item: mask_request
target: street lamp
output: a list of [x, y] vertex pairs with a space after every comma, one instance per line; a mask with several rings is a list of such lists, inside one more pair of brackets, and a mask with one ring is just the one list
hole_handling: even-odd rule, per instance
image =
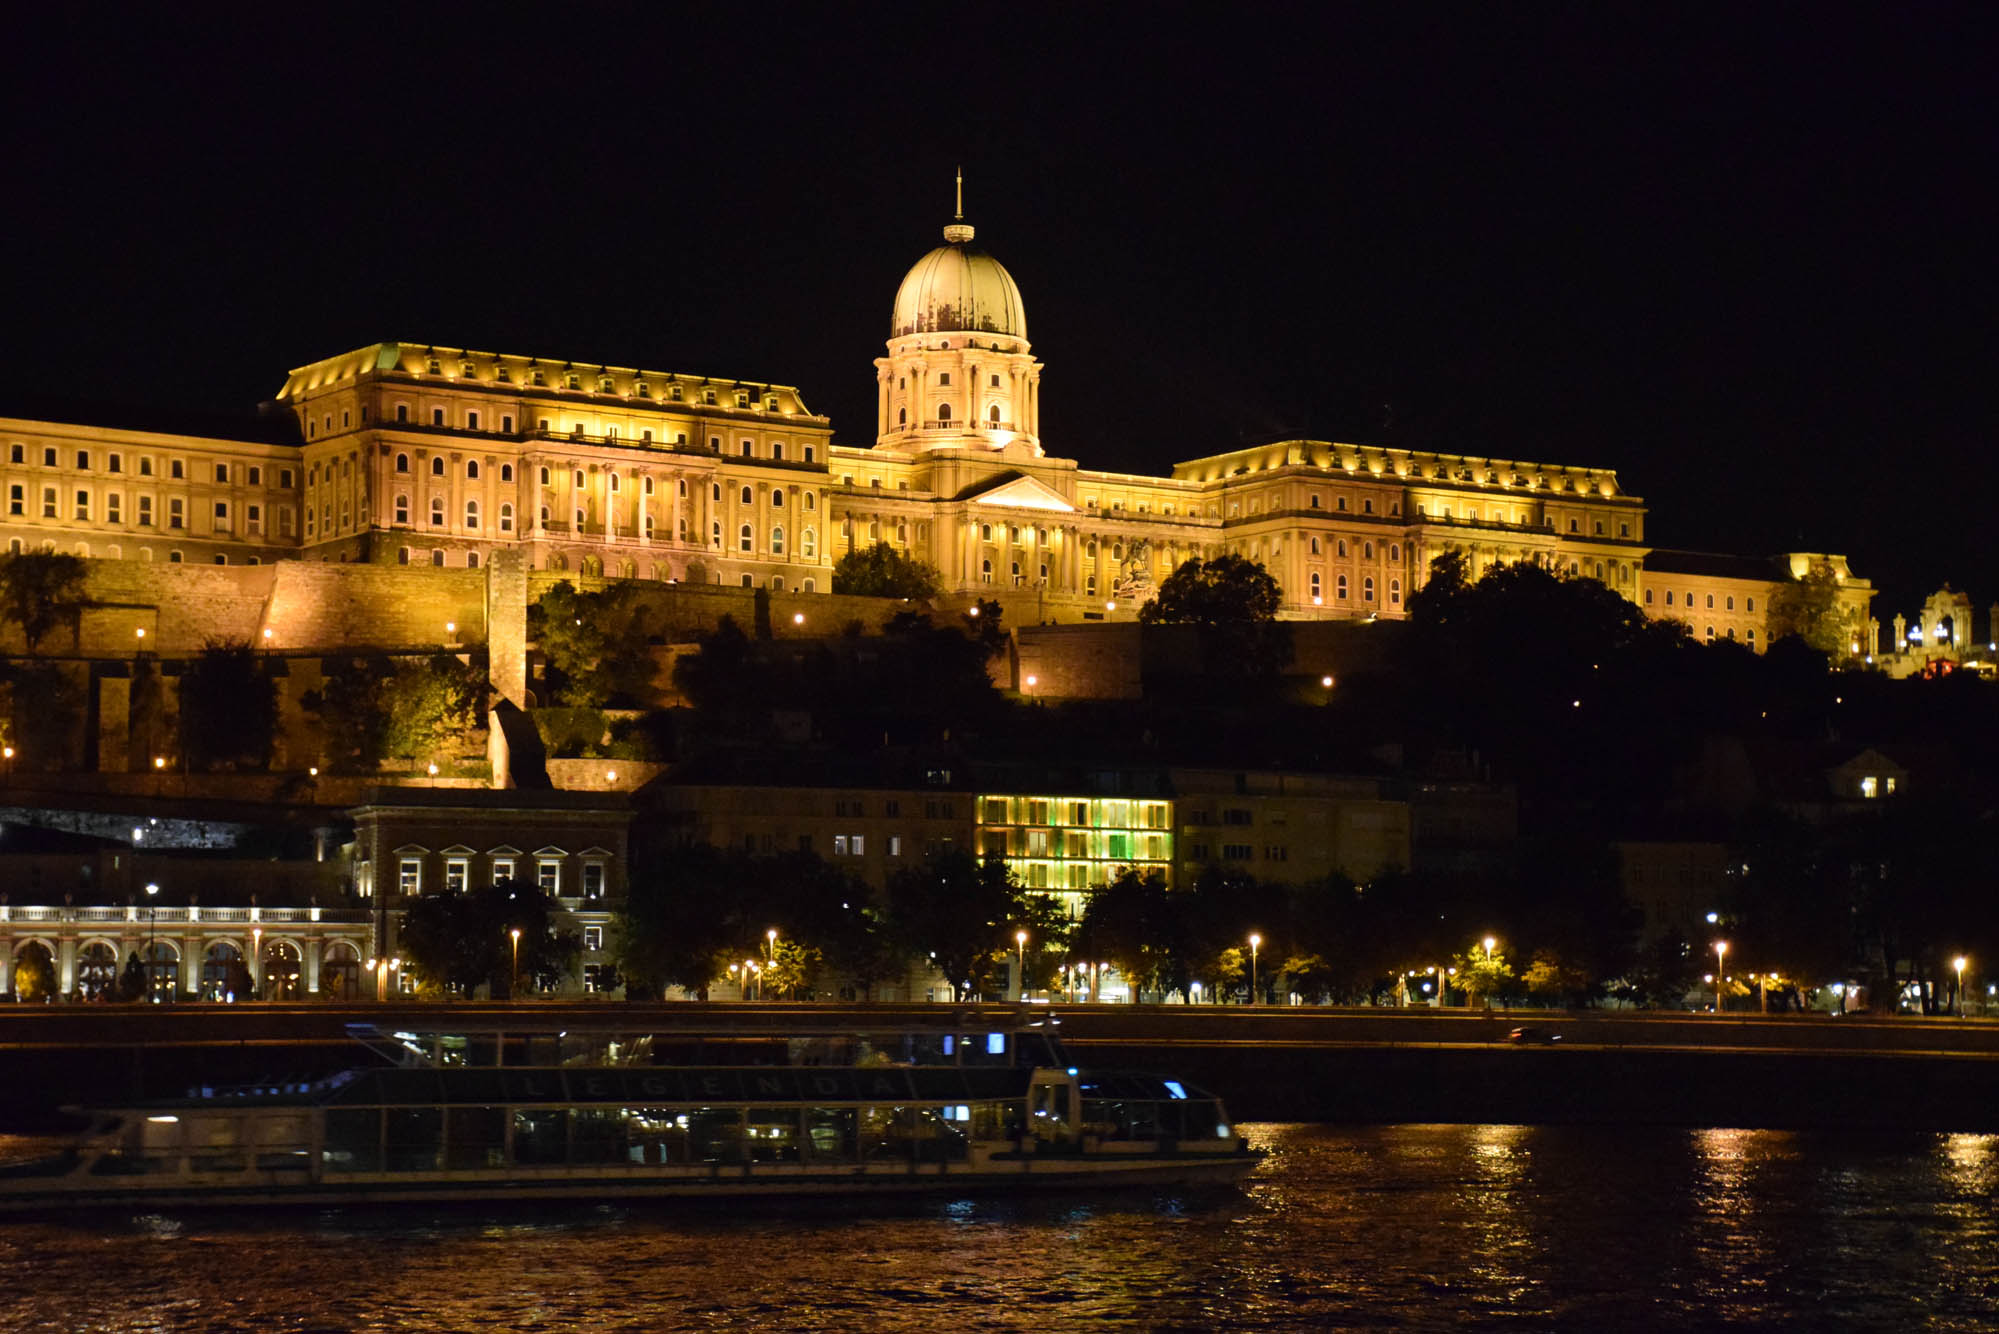
[[1027, 999], [1024, 969], [1024, 946], [1028, 937], [1024, 930], [1017, 930], [1014, 935], [1017, 949], [1016, 980], [1016, 987], [1019, 999], [1023, 1001]]
[[1958, 1015], [1960, 1019], [1964, 1017], [1963, 994], [1963, 976], [1967, 961], [1965, 957], [1961, 955], [1955, 957], [1953, 961], [1953, 967], [1956, 977], [1956, 996]]
[[516, 926], [508, 929], [507, 934], [514, 938], [514, 960], [513, 971], [507, 975], [507, 1000], [516, 1000], [520, 998], [521, 988], [521, 929]]
[[1258, 1004], [1257, 985], [1257, 967], [1258, 953], [1262, 938], [1260, 934], [1252, 932], [1247, 938], [1252, 950], [1252, 983], [1249, 1002], [1252, 1006]]
[[1488, 934], [1482, 942], [1485, 958], [1489, 961], [1493, 953], [1496, 943], [1496, 938]]
[[1717, 968], [1715, 981], [1716, 989], [1716, 1012], [1718, 1017], [1723, 1011], [1723, 998], [1725, 955], [1728, 948], [1728, 942], [1719, 940], [1713, 945], [1717, 956]]
[[148, 898], [148, 916], [149, 928], [148, 951], [145, 970], [147, 983], [148, 1003], [157, 1003], [156, 971], [156, 897], [160, 888], [157, 883], [149, 883], [144, 887]]
[[252, 999], [263, 1000], [263, 961], [261, 951], [261, 926], [253, 927], [253, 953], [252, 964], [254, 970], [252, 974], [253, 990]]

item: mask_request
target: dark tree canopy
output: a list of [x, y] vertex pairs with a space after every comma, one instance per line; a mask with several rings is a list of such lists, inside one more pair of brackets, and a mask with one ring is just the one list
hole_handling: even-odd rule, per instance
[[261, 769], [268, 764], [277, 721], [277, 685], [270, 675], [268, 659], [245, 645], [209, 645], [189, 666], [180, 681], [180, 736], [187, 766], [200, 772], [226, 768]]
[[651, 618], [643, 591], [623, 581], [596, 592], [580, 592], [564, 580], [546, 592], [528, 611], [528, 632], [545, 657], [549, 698], [544, 703], [593, 708], [643, 708], [654, 704], [656, 695]]
[[832, 574], [833, 593], [905, 599], [920, 601], [935, 597], [941, 586], [941, 577], [934, 567], [913, 557], [904, 555], [886, 542], [878, 543], [850, 552], [835, 563]]
[[1837, 661], [1847, 656], [1853, 647], [1857, 627], [1852, 612], [1839, 602], [1840, 579], [1828, 561], [1815, 561], [1804, 575], [1777, 585], [1769, 600], [1767, 623], [1772, 640], [1795, 636], [1811, 647]]
[[85, 600], [84, 585], [87, 563], [77, 556], [50, 552], [30, 552], [0, 556], [0, 616], [20, 626], [30, 654], [38, 650], [42, 640], [58, 626], [73, 620]]
[[1203, 626], [1237, 626], [1274, 621], [1282, 596], [1275, 580], [1262, 565], [1232, 554], [1225, 554], [1205, 561], [1195, 558], [1182, 563], [1159, 586], [1156, 597], [1139, 611], [1143, 624], [1193, 624]]
[[1230, 553], [1204, 561], [1197, 558], [1184, 562], [1160, 585], [1155, 598], [1140, 609], [1139, 620], [1144, 625], [1193, 625], [1199, 630], [1206, 673], [1220, 676], [1268, 677], [1282, 670], [1292, 658], [1290, 627], [1274, 619], [1282, 599], [1278, 584], [1263, 566]]
[[555, 921], [556, 904], [537, 885], [504, 879], [489, 885], [457, 892], [425, 893], [407, 903], [398, 937], [400, 949], [422, 981], [447, 991], [465, 993], [485, 983], [493, 997], [507, 996], [515, 964], [514, 930], [519, 929], [518, 974], [524, 988], [530, 984], [553, 985], [577, 957], [580, 942], [574, 933], [557, 929]]
[[426, 659], [389, 659], [381, 657], [345, 661], [330, 668], [323, 691], [309, 692], [300, 702], [305, 709], [318, 714], [324, 732], [327, 764], [333, 769], [372, 769], [389, 759], [417, 759], [433, 755], [478, 723], [485, 694], [484, 669], [480, 662], [462, 663], [453, 655], [440, 653]]

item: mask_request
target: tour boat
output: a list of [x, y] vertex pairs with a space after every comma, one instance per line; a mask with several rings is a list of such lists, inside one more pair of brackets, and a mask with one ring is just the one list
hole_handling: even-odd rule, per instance
[[918, 1034], [653, 1035], [369, 1034], [403, 1059], [308, 1082], [191, 1090], [185, 1097], [93, 1112], [91, 1126], [57, 1157], [0, 1167], [0, 1212], [45, 1211], [53, 1208], [551, 1200], [598, 1201], [705, 1196], [758, 1197], [1172, 1186], [1235, 1181], [1261, 1161], [1213, 1095], [1169, 1077], [1079, 1070], [1068, 1063], [1051, 1029], [957, 1028]]

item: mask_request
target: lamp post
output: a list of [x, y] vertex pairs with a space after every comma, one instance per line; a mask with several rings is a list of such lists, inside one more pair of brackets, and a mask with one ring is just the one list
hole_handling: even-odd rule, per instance
[[261, 926], [253, 927], [252, 980], [252, 999], [263, 999], [263, 962], [261, 952]]
[[1247, 938], [1252, 950], [1252, 983], [1250, 991], [1249, 1003], [1253, 1006], [1258, 1003], [1257, 985], [1258, 979], [1258, 953], [1262, 939], [1260, 934], [1252, 932]]
[[1957, 1015], [1961, 1020], [1964, 1016], [1963, 991], [1963, 976], [1967, 961], [1963, 955], [1954, 957], [1953, 966], [1956, 978], [1956, 1001]]
[[510, 1000], [518, 999], [518, 953], [521, 933], [520, 928], [514, 926], [509, 932], [511, 943]]
[[1014, 935], [1017, 951], [1016, 971], [1015, 976], [1018, 999], [1024, 1002], [1027, 998], [1024, 968], [1024, 947], [1028, 934], [1023, 930], [1017, 930]]
[[156, 961], [156, 897], [160, 889], [158, 883], [149, 883], [144, 887], [148, 898], [148, 920], [149, 926], [148, 949], [145, 971], [148, 1003], [157, 1003], [157, 990], [155, 973]]
[[1723, 999], [1725, 956], [1728, 946], [1728, 942], [1717, 940], [1714, 946], [1717, 957], [1717, 968], [1715, 980], [1716, 990], [1716, 1011], [1718, 1018], [1723, 1011]]

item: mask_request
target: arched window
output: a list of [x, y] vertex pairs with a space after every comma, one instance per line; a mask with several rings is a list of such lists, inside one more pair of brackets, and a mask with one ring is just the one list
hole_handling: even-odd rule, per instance
[[466, 475], [469, 480], [478, 480], [480, 476], [480, 466], [477, 460], [469, 460], [466, 466]]
[[512, 504], [502, 504], [499, 513], [499, 530], [503, 533], [509, 533], [513, 531], [514, 521], [514, 512]]
[[990, 559], [982, 559], [981, 564], [981, 582], [989, 584], [992, 582], [992, 563]]
[[1371, 541], [1367, 541], [1363, 543], [1363, 559], [1370, 560], [1374, 559], [1374, 548]]
[[938, 419], [940, 423], [946, 423], [950, 421], [952, 417], [951, 405], [947, 404], [940, 404], [938, 408]]
[[468, 499], [465, 503], [465, 526], [469, 531], [479, 528], [479, 503], [477, 499]]
[[1093, 560], [1097, 558], [1098, 553], [1096, 540], [1092, 539], [1086, 543], [1085, 552], [1086, 557]]
[[772, 555], [782, 555], [784, 551], [785, 533], [782, 525], [774, 525], [771, 530], [770, 547]]
[[573, 521], [576, 531], [580, 532], [585, 525], [586, 512], [582, 507], [578, 507], [573, 510]]
[[907, 422], [907, 408], [900, 408], [898, 411], [897, 424], [900, 426], [906, 426]]
[[649, 498], [654, 495], [655, 489], [655, 479], [649, 475], [643, 478], [642, 489], [643, 495]]
[[442, 527], [445, 523], [445, 514], [444, 501], [441, 497], [432, 499], [430, 503], [430, 524], [434, 527]]
[[713, 521], [711, 525], [711, 544], [714, 549], [719, 550], [723, 547], [722, 526], [719, 521]]
[[906, 524], [902, 523], [898, 523], [896, 527], [895, 541], [900, 545], [907, 545], [908, 539], [908, 532]]
[[1321, 546], [1319, 537], [1311, 536], [1309, 543], [1309, 554], [1313, 556], [1317, 556], [1321, 554]]
[[1020, 565], [1018, 561], [1011, 562], [1010, 575], [1013, 586], [1018, 587], [1024, 583]]
[[1399, 578], [1390, 578], [1389, 583], [1389, 605], [1399, 605], [1401, 601], [1401, 582]]
[[783, 508], [784, 504], [784, 494], [782, 490], [774, 489], [771, 494], [770, 503], [772, 508]]
[[1308, 574], [1309, 592], [1315, 604], [1322, 600], [1321, 583], [1321, 576], [1316, 570]]
[[515, 480], [513, 464], [507, 463], [502, 463], [500, 473], [500, 479], [502, 483], [511, 483]]
[[754, 503], [754, 492], [751, 486], [745, 485], [740, 488], [739, 498], [739, 502], [744, 505], [750, 505]]
[[982, 524], [980, 528], [980, 540], [984, 542], [992, 542], [992, 527], [988, 524]]
[[1730, 595], [1726, 597], [1725, 609], [1731, 612], [1735, 610], [1735, 601], [1733, 596]]
[[1086, 576], [1085, 585], [1085, 590], [1086, 596], [1094, 597], [1097, 591], [1097, 578], [1095, 574], [1090, 574]]
[[1343, 601], [1347, 599], [1349, 592], [1348, 577], [1344, 574], [1338, 574], [1335, 580], [1335, 595], [1337, 600]]
[[643, 529], [644, 535], [648, 540], [653, 536], [655, 524], [654, 516], [648, 513], [643, 516]]
[[[394, 523], [398, 525], [407, 525], [409, 521], [409, 497], [405, 494], [397, 494], [394, 499]], [[311, 514], [308, 510], [308, 519]]]
[[816, 557], [816, 529], [808, 526], [803, 530], [801, 546], [801, 553], [804, 558], [810, 559]]
[[548, 467], [544, 466], [539, 469], [539, 484], [544, 487], [551, 485], [551, 473]]
[[621, 478], [619, 474], [612, 472], [608, 474], [608, 488], [611, 493], [617, 493], [621, 491]]
[[803, 495], [804, 507], [809, 513], [816, 509], [816, 493], [808, 491]]
[[542, 527], [546, 528], [551, 523], [551, 511], [549, 506], [544, 505], [539, 508], [539, 521]]
[[871, 521], [868, 526], [868, 538], [870, 542], [878, 542], [881, 536], [880, 521]]
[[1343, 560], [1347, 559], [1347, 540], [1343, 537], [1337, 539], [1337, 543], [1333, 548], [1333, 554]]
[[445, 475], [444, 460], [442, 456], [435, 456], [431, 461], [431, 475], [441, 477]]
[[751, 552], [753, 548], [753, 532], [750, 524], [744, 523], [739, 526], [739, 552]]
[[405, 474], [410, 471], [409, 462], [409, 457], [407, 453], [398, 453], [396, 456], [395, 472]]
[[1364, 602], [1373, 602], [1375, 598], [1375, 588], [1374, 579], [1370, 576], [1362, 579], [1362, 597]]
[[1389, 548], [1389, 553], [1388, 558], [1390, 563], [1400, 563], [1401, 557], [1399, 544], [1391, 544]]

